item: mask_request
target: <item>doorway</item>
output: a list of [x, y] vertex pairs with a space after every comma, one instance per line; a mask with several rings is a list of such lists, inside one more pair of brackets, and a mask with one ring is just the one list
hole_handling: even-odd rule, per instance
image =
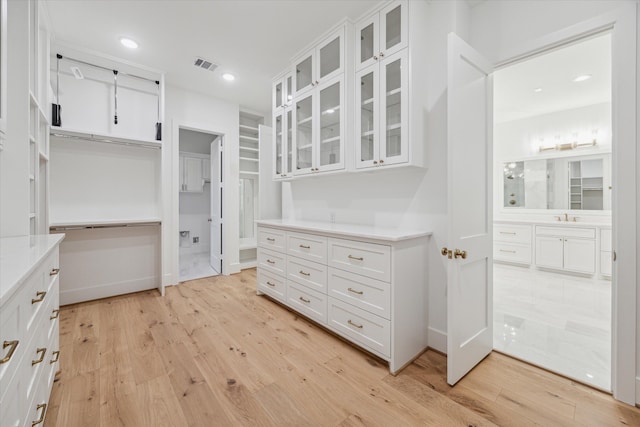
[[612, 218], [612, 161], [614, 146], [612, 136], [611, 33], [606, 31], [502, 68], [494, 72], [494, 276], [494, 349], [605, 391], [611, 392], [612, 294], [611, 240]]
[[217, 134], [180, 127], [178, 132], [179, 142], [179, 281], [186, 281], [222, 274], [222, 252], [223, 244], [222, 221], [222, 166], [221, 162], [222, 136]]

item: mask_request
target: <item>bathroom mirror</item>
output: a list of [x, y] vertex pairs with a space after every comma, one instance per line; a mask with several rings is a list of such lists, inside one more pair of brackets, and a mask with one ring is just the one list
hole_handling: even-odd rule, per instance
[[511, 209], [516, 208], [562, 210], [590, 210], [599, 211], [611, 209], [611, 177], [610, 154], [597, 155], [577, 156], [537, 159], [508, 162], [502, 163], [503, 191], [503, 207]]

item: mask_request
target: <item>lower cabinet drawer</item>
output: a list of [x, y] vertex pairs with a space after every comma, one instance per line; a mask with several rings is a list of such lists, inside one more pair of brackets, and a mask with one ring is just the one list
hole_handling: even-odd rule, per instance
[[330, 267], [329, 272], [329, 296], [343, 301], [382, 317], [386, 319], [390, 319], [390, 290], [391, 286], [389, 283], [380, 281]]
[[22, 376], [16, 375], [15, 379], [7, 386], [0, 388], [0, 425], [10, 427], [19, 427], [30, 424], [25, 423], [24, 414], [26, 411], [26, 402], [24, 402], [24, 397], [25, 393], [23, 389], [24, 383]]
[[324, 325], [327, 323], [327, 295], [314, 291], [292, 281], [288, 280], [287, 283], [287, 304], [302, 314]]
[[287, 256], [287, 278], [322, 293], [327, 293], [327, 267], [324, 265], [302, 259], [292, 256]]
[[531, 244], [526, 245], [494, 242], [494, 251], [493, 249], [494, 260], [519, 263], [530, 264], [531, 262]]
[[342, 239], [330, 238], [328, 242], [328, 266], [337, 268], [348, 271], [375, 279], [390, 282], [391, 280], [391, 246]]
[[265, 269], [273, 273], [278, 275], [285, 276], [286, 268], [286, 255], [281, 253], [269, 250], [258, 248], [257, 255], [257, 261], [259, 269]]
[[267, 272], [262, 269], [258, 269], [257, 276], [257, 289], [262, 292], [282, 302], [286, 302], [286, 289], [285, 280], [281, 277]]
[[369, 350], [386, 358], [390, 358], [390, 321], [343, 302], [330, 296], [329, 298], [329, 311], [328, 315], [329, 319], [328, 324], [331, 329]]
[[494, 224], [494, 240], [501, 242], [531, 244], [531, 239], [532, 229], [530, 225]]

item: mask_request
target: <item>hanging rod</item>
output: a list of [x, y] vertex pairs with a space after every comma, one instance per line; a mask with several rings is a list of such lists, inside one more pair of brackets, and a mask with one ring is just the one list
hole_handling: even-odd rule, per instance
[[57, 59], [63, 59], [90, 66], [108, 71], [111, 71], [120, 74], [147, 81], [154, 83], [159, 86], [159, 80], [156, 80], [120, 71], [116, 69], [106, 67], [94, 64], [81, 60], [64, 56], [60, 54], [56, 54]]
[[110, 136], [103, 136], [75, 131], [70, 131], [52, 127], [50, 133], [51, 136], [62, 138], [90, 141], [120, 145], [156, 149], [161, 149], [161, 143], [156, 141], [144, 141], [128, 139]]
[[121, 228], [132, 227], [142, 227], [157, 226], [162, 223], [159, 221], [153, 221], [155, 222], [135, 223], [104, 224], [103, 225], [97, 224], [76, 225], [54, 226], [56, 225], [50, 226], [50, 231], [70, 231], [74, 230], [95, 229]]

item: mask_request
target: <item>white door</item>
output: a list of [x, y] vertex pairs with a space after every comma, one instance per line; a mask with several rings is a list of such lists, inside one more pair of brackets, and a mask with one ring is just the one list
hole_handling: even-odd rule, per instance
[[492, 68], [490, 64], [457, 36], [451, 32], [448, 39], [448, 214], [449, 218], [448, 247], [443, 249], [443, 254], [448, 257], [447, 310], [448, 333], [447, 356], [447, 382], [453, 385], [491, 352], [493, 347], [492, 284], [492, 117]]
[[222, 274], [223, 245], [223, 178], [223, 158], [222, 154], [223, 146], [221, 137], [217, 137], [211, 144], [210, 149], [211, 172], [210, 217], [210, 264], [212, 268], [220, 274]]

